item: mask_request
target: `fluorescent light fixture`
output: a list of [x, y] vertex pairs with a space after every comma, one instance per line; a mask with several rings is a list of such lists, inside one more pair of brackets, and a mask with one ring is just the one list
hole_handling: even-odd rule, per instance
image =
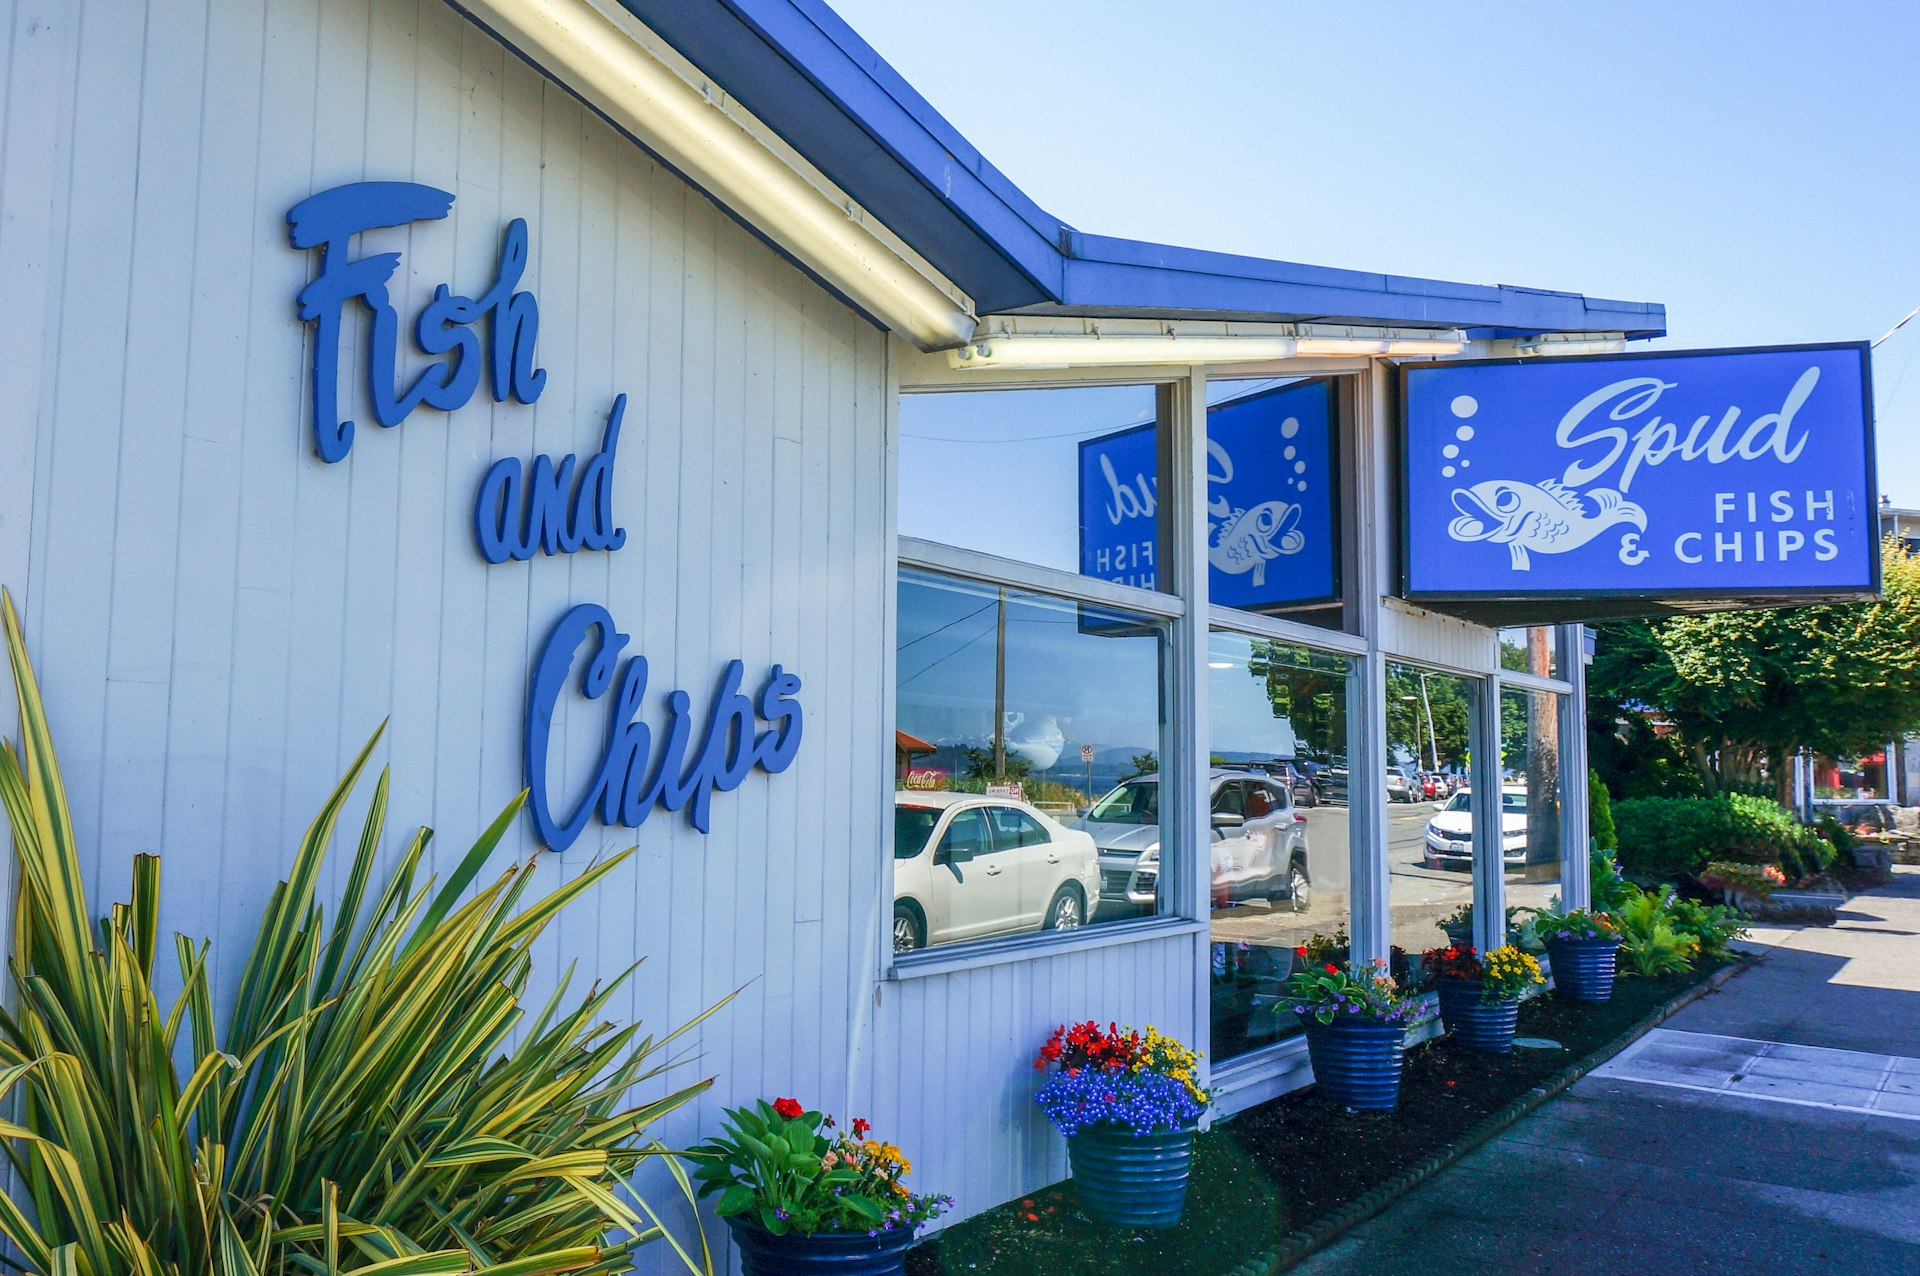
[[1344, 357], [1355, 356], [1433, 356], [1457, 354], [1465, 347], [1465, 340], [1452, 338], [1420, 339], [1391, 338], [1373, 339], [1340, 337], [1328, 338], [1309, 337], [1298, 340], [1297, 354], [1303, 357], [1318, 356]]
[[1526, 355], [1590, 355], [1620, 353], [1626, 349], [1626, 341], [1624, 332], [1609, 333], [1552, 333], [1516, 340], [1514, 346], [1515, 352]]
[[949, 348], [967, 341], [977, 328], [971, 300], [652, 31], [610, 0], [452, 0], [457, 6], [702, 188], [868, 313], [925, 350]]
[[1006, 333], [977, 338], [973, 343], [947, 352], [948, 365], [956, 370], [1027, 369], [1080, 367], [1226, 364], [1275, 361], [1301, 357], [1419, 356], [1457, 354], [1466, 346], [1464, 334], [1445, 332], [1430, 338], [1246, 334], [1240, 335], [1186, 335], [1178, 333]]

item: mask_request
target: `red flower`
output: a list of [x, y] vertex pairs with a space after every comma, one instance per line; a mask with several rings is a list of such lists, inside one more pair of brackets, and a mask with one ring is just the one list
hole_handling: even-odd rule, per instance
[[866, 1135], [872, 1128], [871, 1123], [861, 1118], [856, 1118], [852, 1124], [853, 1135], [855, 1139], [864, 1139]]
[[1337, 974], [1338, 972], [1337, 967], [1331, 963], [1326, 963], [1324, 966], [1325, 972], [1329, 974]]
[[776, 1114], [784, 1118], [791, 1119], [802, 1116], [805, 1110], [797, 1100], [789, 1098], [778, 1098], [773, 1105]]
[[1297, 956], [1303, 959], [1308, 956], [1308, 949], [1304, 946], [1300, 946], [1295, 949], [1296, 956]]

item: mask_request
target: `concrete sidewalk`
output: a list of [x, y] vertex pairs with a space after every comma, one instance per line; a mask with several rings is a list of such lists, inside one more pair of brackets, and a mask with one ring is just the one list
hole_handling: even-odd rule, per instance
[[1920, 1272], [1920, 1077], [1920, 869], [1904, 868], [1891, 886], [1851, 900], [1833, 928], [1755, 928], [1753, 943], [1764, 963], [1673, 1017], [1663, 1029], [1294, 1271], [1307, 1276], [1448, 1276], [1452, 1273], [1867, 1273]]

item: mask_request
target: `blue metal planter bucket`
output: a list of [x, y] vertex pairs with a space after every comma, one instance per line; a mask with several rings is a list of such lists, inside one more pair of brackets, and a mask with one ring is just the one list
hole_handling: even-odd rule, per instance
[[1620, 941], [1616, 938], [1603, 940], [1550, 940], [1546, 944], [1556, 991], [1559, 996], [1571, 1000], [1601, 1004], [1610, 998], [1615, 977], [1616, 955]]
[[1449, 1038], [1464, 1047], [1478, 1051], [1496, 1053], [1510, 1053], [1517, 1025], [1518, 999], [1508, 999], [1487, 1003], [1483, 1001], [1484, 985], [1477, 981], [1442, 979], [1437, 987], [1440, 1010]]
[[821, 1233], [810, 1236], [791, 1234], [776, 1237], [757, 1225], [738, 1218], [728, 1218], [728, 1224], [741, 1255], [743, 1276], [899, 1276], [903, 1272], [906, 1254], [915, 1241], [915, 1227], [899, 1225], [872, 1238], [863, 1233]]
[[1391, 1111], [1397, 1106], [1405, 1041], [1405, 1026], [1339, 1019], [1324, 1025], [1311, 1016], [1301, 1016], [1308, 1040], [1309, 1055], [1317, 1086], [1324, 1095], [1352, 1109]]
[[1085, 1128], [1068, 1139], [1071, 1173], [1076, 1190], [1089, 1213], [1108, 1224], [1142, 1228], [1171, 1228], [1180, 1223], [1192, 1164], [1195, 1129], [1137, 1135], [1124, 1128], [1103, 1124]]

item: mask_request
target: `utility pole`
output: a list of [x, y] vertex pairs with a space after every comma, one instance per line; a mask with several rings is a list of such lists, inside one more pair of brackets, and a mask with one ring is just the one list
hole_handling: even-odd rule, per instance
[[993, 749], [994, 783], [1004, 782], [1006, 769], [1005, 730], [1006, 623], [1007, 589], [1003, 586], [998, 589], [997, 616], [995, 694], [993, 733]]

